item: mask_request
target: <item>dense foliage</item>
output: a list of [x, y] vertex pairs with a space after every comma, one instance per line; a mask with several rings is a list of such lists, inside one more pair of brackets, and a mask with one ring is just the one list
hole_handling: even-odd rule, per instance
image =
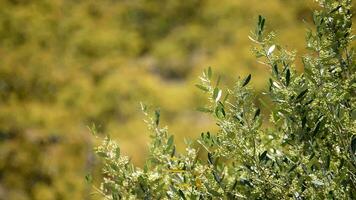
[[[95, 171], [96, 162], [93, 156], [91, 140], [87, 126], [93, 123], [97, 124], [101, 132], [110, 133], [113, 139], [118, 138], [122, 152], [131, 156], [133, 164], [141, 165], [147, 152], [146, 143], [149, 137], [143, 133], [146, 129], [137, 102], [144, 100], [163, 107], [164, 123], [168, 124], [171, 131], [175, 133], [177, 149], [181, 149], [184, 137], [195, 137], [202, 128], [214, 127], [210, 120], [194, 110], [205, 98], [195, 94], [194, 82], [202, 67], [209, 65], [220, 66], [214, 70], [221, 75], [238, 73], [242, 75], [252, 73], [255, 87], [259, 90], [263, 87], [267, 72], [267, 68], [257, 64], [250, 52], [250, 43], [247, 37], [251, 26], [254, 22], [253, 16], [260, 14], [275, 20], [268, 26], [279, 31], [281, 41], [287, 41], [291, 38], [296, 38], [288, 44], [303, 51], [303, 37], [296, 37], [302, 34], [304, 28], [303, 19], [311, 24], [311, 18], [308, 11], [316, 5], [312, 0], [219, 0], [219, 4], [214, 0], [75, 0], [0, 0], [0, 200], [55, 200], [90, 199], [91, 186], [82, 179], [88, 172]], [[230, 83], [233, 77], [225, 76], [222, 80]]]
[[[207, 94], [210, 103], [199, 109], [213, 116], [219, 129], [216, 133], [204, 132], [198, 140], [199, 146], [194, 148], [193, 142], [187, 142], [186, 153], [178, 153], [175, 147], [174, 138], [160, 123], [160, 112], [156, 111], [151, 115], [146, 106], [142, 104], [142, 109], [147, 117], [146, 121], [151, 132], [150, 155], [143, 168], [134, 167], [128, 158], [120, 154], [120, 148], [116, 142], [107, 137], [95, 151], [104, 161], [103, 173], [104, 179], [97, 191], [107, 199], [356, 199], [356, 143], [355, 102], [356, 76], [355, 53], [350, 43], [355, 39], [351, 29], [351, 0], [318, 0], [321, 9], [314, 12], [313, 19], [315, 27], [307, 31], [307, 47], [310, 51], [302, 60], [305, 73], [297, 74], [294, 64], [295, 53], [288, 51], [274, 40], [275, 34], [267, 32], [265, 28], [265, 18], [259, 17], [257, 26], [250, 38], [256, 45], [254, 50], [260, 62], [272, 69], [267, 93], [273, 102], [271, 106], [267, 104], [262, 108], [258, 108], [253, 102], [254, 95], [249, 84], [252, 79], [251, 75], [237, 81], [233, 89], [223, 89], [219, 84], [219, 79], [214, 82], [211, 67], [204, 71], [197, 87]], [[261, 126], [264, 122], [261, 116], [261, 109], [271, 110], [269, 122], [271, 126]]]

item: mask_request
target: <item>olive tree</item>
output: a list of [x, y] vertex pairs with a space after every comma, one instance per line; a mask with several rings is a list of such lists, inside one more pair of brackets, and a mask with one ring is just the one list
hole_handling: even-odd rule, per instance
[[[152, 138], [149, 148], [149, 157], [142, 169], [132, 165], [127, 157], [120, 154], [120, 149], [117, 143], [107, 136], [95, 150], [103, 162], [102, 174], [103, 178], [101, 186], [96, 190], [107, 199], [278, 199], [356, 199], [356, 164], [355, 91], [356, 87], [355, 54], [351, 44], [355, 37], [352, 33], [352, 26], [351, 0], [319, 0], [320, 10], [315, 11], [313, 15], [314, 27], [306, 33], [306, 43], [309, 53], [302, 58], [304, 73], [297, 73], [295, 69], [295, 53], [276, 43], [274, 32], [267, 32], [265, 28], [265, 18], [259, 16], [256, 28], [249, 37], [255, 44], [254, 51], [260, 63], [269, 67], [271, 71], [267, 93], [272, 103], [260, 108], [254, 104], [255, 98], [253, 91], [249, 84], [252, 75], [237, 80], [235, 85], [230, 89], [223, 89], [214, 78], [211, 68], [206, 69], [200, 77], [200, 83], [195, 85], [206, 94], [210, 102], [198, 110], [213, 116], [219, 129], [216, 133], [205, 132], [195, 141], [199, 144], [197, 148], [188, 142], [185, 153], [176, 152], [173, 135], [169, 134], [168, 129], [160, 124], [160, 111], [151, 112], [144, 104], [142, 107]], [[268, 109], [270, 113], [268, 125], [263, 126], [261, 109]]]

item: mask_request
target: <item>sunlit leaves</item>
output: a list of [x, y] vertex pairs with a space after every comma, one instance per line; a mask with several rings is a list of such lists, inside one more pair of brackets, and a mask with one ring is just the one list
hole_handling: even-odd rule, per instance
[[270, 56], [275, 49], [275, 47], [277, 46], [273, 45], [270, 47], [269, 48], [267, 52], [267, 56]]
[[261, 42], [263, 34], [265, 23], [265, 18], [260, 15], [259, 14], [258, 21], [256, 28], [255, 33], [257, 37], [257, 41], [260, 42]]
[[[185, 153], [176, 152], [173, 136], [159, 124], [160, 115], [159, 111], [154, 112], [148, 122], [152, 136], [152, 143], [150, 147], [150, 158], [143, 170], [133, 168], [119, 154], [115, 145], [107, 141], [98, 149], [97, 154], [105, 160], [105, 173], [110, 173], [104, 185], [108, 195], [117, 194], [118, 190], [126, 195], [136, 194], [135, 198], [147, 198], [158, 199], [164, 196], [170, 199], [280, 199], [339, 199], [354, 199], [353, 187], [356, 182], [353, 172], [356, 165], [356, 137], [353, 113], [355, 102], [352, 87], [355, 71], [351, 66], [342, 69], [347, 71], [341, 76], [333, 71], [352, 63], [344, 57], [347, 53], [339, 44], [338, 49], [345, 52], [336, 52], [334, 48], [324, 45], [322, 41], [308, 43], [318, 52], [302, 60], [306, 70], [304, 74], [300, 74], [293, 68], [294, 56], [275, 42], [272, 37], [263, 34], [265, 19], [260, 16], [256, 30], [257, 42], [259, 46], [260, 57], [271, 70], [269, 95], [273, 103], [269, 124], [263, 126], [263, 111], [254, 104], [255, 98], [250, 87], [246, 87], [251, 82], [251, 74], [236, 83], [233, 89], [223, 89], [219, 86], [220, 78], [215, 79], [211, 68], [204, 70], [197, 87], [207, 95], [209, 102], [197, 110], [207, 113], [215, 120], [217, 131], [203, 133], [197, 141], [199, 145], [196, 150], [189, 142]], [[338, 15], [349, 15], [340, 11], [347, 5], [347, 1], [342, 1], [342, 6], [336, 9], [330, 1], [324, 0], [324, 9], [315, 18], [318, 34], [323, 33], [333, 38], [332, 28], [323, 21], [329, 17], [339, 23], [349, 20]], [[347, 40], [342, 34], [337, 41]], [[325, 37], [312, 34], [310, 40], [314, 37]], [[328, 26], [329, 30], [318, 26]]]
[[196, 84], [195, 86], [200, 89], [206, 92], [210, 91], [209, 90], [208, 88], [200, 84]]
[[222, 90], [218, 88], [215, 88], [213, 92], [213, 98], [215, 102], [218, 102], [220, 99], [222, 94]]

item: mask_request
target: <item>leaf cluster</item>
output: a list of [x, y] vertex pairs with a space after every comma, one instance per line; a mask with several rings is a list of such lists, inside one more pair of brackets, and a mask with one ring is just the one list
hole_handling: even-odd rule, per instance
[[142, 106], [152, 138], [150, 146], [150, 156], [143, 169], [134, 167], [126, 157], [122, 156], [116, 143], [108, 138], [96, 150], [97, 154], [102, 157], [104, 164], [103, 172], [104, 178], [100, 190], [107, 199], [275, 199], [356, 199], [356, 145], [355, 108], [355, 53], [350, 44], [354, 38], [351, 28], [351, 0], [320, 0], [321, 10], [314, 12], [315, 30], [309, 30], [307, 36], [307, 46], [310, 50], [309, 54], [303, 57], [304, 73], [298, 74], [295, 70], [295, 53], [287, 50], [274, 41], [275, 34], [265, 31], [265, 19], [260, 15], [257, 26], [250, 39], [257, 44], [254, 50], [259, 62], [272, 69], [267, 93], [273, 102], [269, 122], [271, 126], [263, 129], [261, 111], [253, 102], [255, 98], [249, 85], [252, 75], [237, 80], [234, 88], [224, 90], [220, 85], [220, 78], [213, 82], [213, 74], [211, 68], [205, 70], [196, 86], [208, 96], [209, 104], [198, 109], [214, 117], [219, 130], [215, 133], [205, 132], [197, 141], [201, 148], [195, 148], [189, 142], [184, 153], [176, 153], [173, 136], [169, 134], [167, 128], [160, 125], [160, 114], [157, 110], [151, 118], [146, 106]]

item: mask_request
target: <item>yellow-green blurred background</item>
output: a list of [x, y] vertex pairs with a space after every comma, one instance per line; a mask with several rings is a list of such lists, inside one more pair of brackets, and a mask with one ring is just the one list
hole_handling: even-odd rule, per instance
[[211, 66], [216, 73], [222, 75], [223, 82], [230, 84], [238, 77], [252, 73], [254, 86], [259, 92], [264, 89], [269, 69], [257, 63], [251, 51], [251, 43], [247, 37], [254, 27], [258, 14], [264, 15], [267, 19], [267, 28], [275, 30], [282, 44], [288, 44], [287, 48], [299, 50], [298, 57], [304, 52], [304, 32], [311, 24], [311, 11], [316, 7], [312, 0], [0, 0], [0, 200], [70, 200], [92, 199], [90, 186], [85, 181], [85, 175], [96, 170], [99, 163], [91, 151], [95, 144], [87, 127], [94, 123], [99, 126], [99, 131], [110, 135], [118, 141], [124, 154], [129, 155], [135, 164], [141, 165], [147, 150], [148, 136], [139, 107], [140, 100], [161, 108], [163, 121], [176, 136], [179, 144], [183, 144], [183, 138], [194, 138], [211, 127], [209, 119], [194, 109], [205, 102], [205, 98], [194, 86], [202, 69]]

